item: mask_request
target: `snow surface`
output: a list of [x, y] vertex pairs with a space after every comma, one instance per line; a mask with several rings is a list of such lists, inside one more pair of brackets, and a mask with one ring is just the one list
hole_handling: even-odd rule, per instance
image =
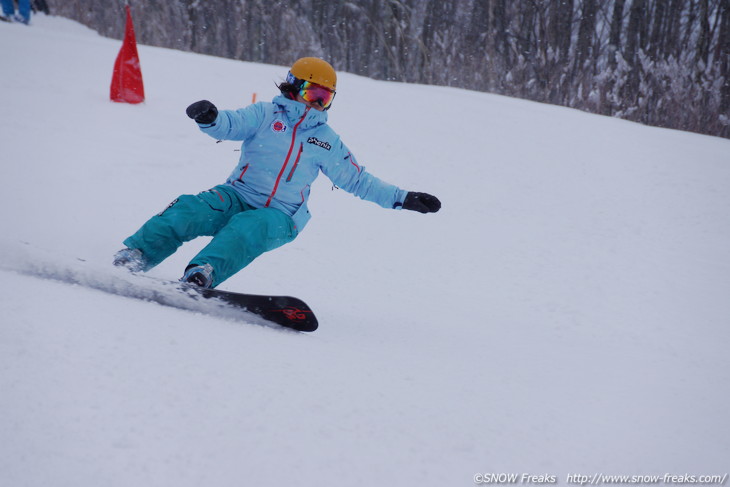
[[[316, 182], [311, 200], [312, 221], [296, 242], [265, 255], [223, 285], [224, 290], [299, 295], [317, 311], [321, 329], [308, 335], [219, 319], [13, 272], [34, 266], [64, 268], [81, 258], [96, 268], [107, 266], [123, 239], [180, 193], [197, 193], [223, 181], [237, 161], [237, 144], [203, 136], [184, 114], [187, 104], [206, 97], [224, 109], [246, 106], [254, 95], [270, 100], [287, 69], [140, 46], [147, 103], [135, 106], [108, 102], [112, 65], [121, 45], [69, 20], [39, 15], [30, 27], [0, 23], [1, 190], [0, 300], [0, 486], [272, 486], [473, 485], [475, 473], [553, 474], [565, 486], [568, 474], [724, 474], [730, 466], [730, 357], [730, 140], [649, 127], [556, 107], [463, 90], [375, 81], [343, 73], [329, 121], [373, 174], [403, 187], [439, 195], [444, 208], [435, 216], [385, 210], [334, 189], [324, 175]], [[206, 239], [191, 242], [150, 274], [175, 280]]]

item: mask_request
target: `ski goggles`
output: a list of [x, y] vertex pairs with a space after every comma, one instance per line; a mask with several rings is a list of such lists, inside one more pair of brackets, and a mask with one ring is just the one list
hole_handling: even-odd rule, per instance
[[298, 88], [298, 94], [307, 102], [313, 104], [317, 103], [318, 104], [325, 109], [329, 108], [335, 96], [336, 92], [324, 86], [308, 81], [296, 79], [293, 75], [289, 74], [287, 81], [288, 82]]
[[304, 100], [312, 104], [317, 103], [325, 109], [329, 108], [335, 96], [335, 92], [321, 85], [307, 81], [304, 81], [300, 87], [299, 94]]
[[335, 90], [330, 89], [325, 86], [319, 85], [310, 81], [306, 81], [295, 76], [290, 71], [287, 75], [286, 82], [293, 86], [298, 90], [297, 93], [308, 103], [316, 103], [326, 110], [329, 108], [335, 98]]

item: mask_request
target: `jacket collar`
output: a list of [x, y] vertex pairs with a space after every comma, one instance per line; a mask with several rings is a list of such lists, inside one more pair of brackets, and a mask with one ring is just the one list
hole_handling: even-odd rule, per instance
[[303, 128], [312, 128], [327, 123], [328, 115], [326, 111], [319, 111], [314, 109], [306, 110], [307, 106], [299, 101], [289, 99], [280, 94], [273, 98], [274, 103], [281, 107], [286, 114], [289, 121], [292, 125], [297, 123], [304, 116], [306, 111], [306, 119], [299, 125]]

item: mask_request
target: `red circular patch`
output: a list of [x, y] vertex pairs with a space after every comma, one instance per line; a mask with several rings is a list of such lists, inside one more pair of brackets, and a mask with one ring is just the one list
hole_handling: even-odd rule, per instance
[[271, 125], [271, 129], [275, 132], [283, 133], [287, 130], [287, 126], [283, 121], [279, 120], [275, 120]]

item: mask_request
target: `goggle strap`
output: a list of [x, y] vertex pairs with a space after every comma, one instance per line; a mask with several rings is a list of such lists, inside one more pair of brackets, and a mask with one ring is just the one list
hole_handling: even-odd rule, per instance
[[297, 91], [298, 92], [301, 88], [305, 81], [301, 79], [297, 78], [290, 72], [289, 72], [287, 76], [286, 82], [294, 87]]

